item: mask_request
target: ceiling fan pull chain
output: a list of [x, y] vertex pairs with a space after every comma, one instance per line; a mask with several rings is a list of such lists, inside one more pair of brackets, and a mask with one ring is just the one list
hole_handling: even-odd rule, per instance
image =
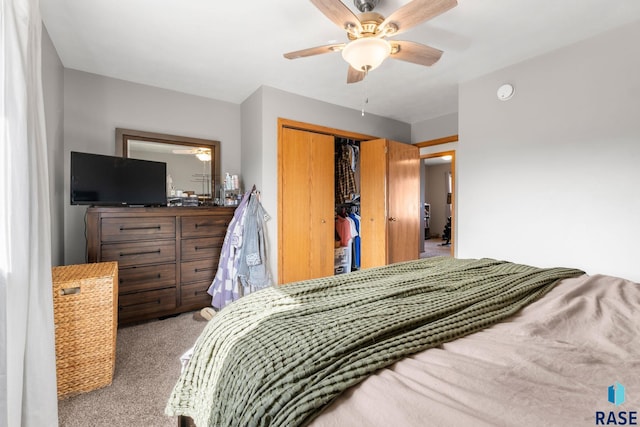
[[365, 114], [365, 108], [368, 103], [367, 88], [367, 80], [368, 70], [366, 69], [365, 68], [364, 73], [365, 75], [363, 79], [363, 103], [361, 111], [362, 118]]
[[367, 95], [367, 79], [368, 71], [370, 70], [365, 69], [364, 72], [364, 77], [362, 80], [362, 100], [363, 98], [362, 105], [362, 117], [364, 117], [364, 110], [367, 105], [369, 102], [369, 98]]

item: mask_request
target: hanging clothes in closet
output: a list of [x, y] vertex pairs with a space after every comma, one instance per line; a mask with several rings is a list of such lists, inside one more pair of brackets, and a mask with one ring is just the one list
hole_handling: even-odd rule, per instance
[[[334, 274], [339, 274], [351, 272], [359, 268], [360, 248], [359, 223], [359, 215], [354, 214], [355, 206], [350, 206], [351, 211], [347, 212], [346, 206], [343, 206], [336, 209], [335, 223], [336, 245], [334, 252]], [[353, 259], [357, 256], [357, 262]]]
[[357, 234], [353, 238], [352, 249], [353, 253], [352, 260], [352, 270], [356, 270], [360, 268], [361, 239], [360, 234], [360, 223], [361, 219], [360, 215], [356, 212], [352, 211], [348, 216], [353, 221], [355, 228]]
[[336, 203], [344, 203], [356, 200], [359, 196], [359, 190], [358, 179], [355, 178], [358, 171], [358, 164], [359, 148], [356, 141], [349, 140], [344, 138], [336, 138], [336, 143], [335, 180], [335, 188], [336, 194], [335, 199]]
[[340, 246], [345, 247], [349, 246], [352, 238], [352, 229], [351, 225], [344, 213], [336, 215], [335, 220], [335, 228], [340, 240]]
[[359, 269], [360, 263], [360, 250], [359, 219], [354, 216], [359, 210], [360, 197], [359, 184], [360, 177], [359, 160], [359, 141], [346, 138], [335, 137], [335, 192], [336, 214], [336, 247], [334, 257], [334, 274], [340, 274], [349, 272]]
[[224, 239], [219, 261], [218, 270], [208, 291], [212, 298], [212, 307], [219, 309], [247, 294], [270, 285], [270, 276], [268, 270], [264, 223], [270, 218], [260, 203], [259, 195], [254, 186], [252, 190], [246, 193], [239, 204], [229, 225]]

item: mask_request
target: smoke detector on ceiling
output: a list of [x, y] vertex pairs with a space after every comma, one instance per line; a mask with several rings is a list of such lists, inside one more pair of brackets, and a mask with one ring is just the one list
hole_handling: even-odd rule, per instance
[[504, 84], [498, 88], [497, 92], [497, 96], [499, 100], [504, 101], [508, 100], [512, 98], [514, 93], [514, 87], [510, 84]]

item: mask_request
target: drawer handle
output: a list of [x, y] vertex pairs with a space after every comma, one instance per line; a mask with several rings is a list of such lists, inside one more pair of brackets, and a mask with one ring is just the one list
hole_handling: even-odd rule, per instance
[[79, 287], [75, 287], [71, 288], [64, 288], [60, 290], [59, 294], [62, 296], [67, 295], [80, 294], [81, 290], [81, 288]]
[[160, 254], [161, 252], [161, 250], [159, 248], [158, 250], [152, 251], [148, 251], [136, 252], [128, 253], [120, 252], [119, 256], [121, 257], [130, 256], [144, 255], [153, 254]]
[[121, 304], [119, 305], [119, 309], [125, 309], [133, 307], [141, 306], [146, 305], [157, 305], [161, 304], [161, 301], [162, 300], [158, 299], [154, 301], [147, 301], [138, 303], [128, 304], [127, 305]]
[[195, 246], [195, 251], [207, 249], [213, 249], [217, 247], [213, 245], [208, 245], [210, 246]]
[[199, 227], [207, 227], [213, 225], [210, 223], [204, 222], [206, 223], [201, 223], [199, 224], [197, 223], [194, 225], [196, 229]]
[[200, 272], [211, 271], [215, 268], [211, 267], [208, 267], [206, 268], [195, 268], [195, 270], [193, 270], [197, 273]]
[[161, 226], [159, 225], [155, 225], [157, 226], [150, 226], [130, 227], [126, 227], [122, 226], [120, 227], [120, 231], [140, 230], [153, 230], [151, 229], [161, 230]]

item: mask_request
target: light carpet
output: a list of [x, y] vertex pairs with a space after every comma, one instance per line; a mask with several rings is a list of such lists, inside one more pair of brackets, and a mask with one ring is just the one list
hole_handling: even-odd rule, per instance
[[451, 246], [441, 246], [444, 241], [438, 238], [432, 238], [424, 241], [424, 251], [420, 254], [420, 258], [426, 258], [440, 256], [451, 256]]
[[157, 320], [117, 329], [116, 364], [113, 382], [110, 386], [63, 400], [59, 401], [59, 427], [90, 426], [100, 427], [131, 426], [175, 427], [178, 419], [164, 415], [164, 410], [170, 393], [180, 373], [179, 357], [192, 346], [207, 322], [195, 320], [193, 313], [184, 313], [178, 316], [161, 320]]

